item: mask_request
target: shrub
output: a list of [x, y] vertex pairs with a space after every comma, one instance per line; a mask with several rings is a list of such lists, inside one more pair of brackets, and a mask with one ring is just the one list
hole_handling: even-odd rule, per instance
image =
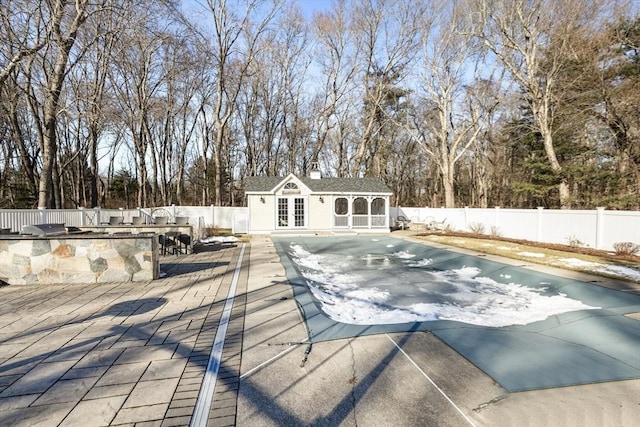
[[634, 255], [640, 252], [640, 245], [636, 244], [632, 242], [618, 242], [613, 244], [616, 255]]
[[585, 247], [586, 245], [585, 243], [578, 239], [575, 235], [572, 235], [567, 238], [568, 244], [571, 247]]
[[469, 228], [473, 234], [484, 234], [485, 230], [485, 228], [484, 224], [475, 222], [469, 224]]
[[491, 229], [491, 233], [490, 231], [491, 236], [495, 238], [500, 237], [499, 227], [495, 226], [492, 226]]
[[232, 234], [230, 229], [221, 228], [217, 226], [208, 226], [204, 228], [204, 232], [207, 237], [212, 236], [224, 236]]

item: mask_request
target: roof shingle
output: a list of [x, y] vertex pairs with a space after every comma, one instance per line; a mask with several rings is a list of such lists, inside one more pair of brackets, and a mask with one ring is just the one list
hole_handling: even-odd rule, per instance
[[[389, 194], [393, 192], [380, 180], [373, 178], [329, 178], [313, 179], [308, 177], [297, 178], [313, 192], [336, 193], [366, 193]], [[245, 178], [245, 188], [247, 192], [270, 192], [284, 180], [284, 177], [254, 177]]]

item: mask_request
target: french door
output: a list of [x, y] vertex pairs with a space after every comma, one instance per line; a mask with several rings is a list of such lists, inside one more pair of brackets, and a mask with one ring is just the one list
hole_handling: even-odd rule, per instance
[[306, 226], [306, 213], [305, 198], [301, 197], [285, 196], [277, 197], [277, 207], [276, 228], [302, 228]]

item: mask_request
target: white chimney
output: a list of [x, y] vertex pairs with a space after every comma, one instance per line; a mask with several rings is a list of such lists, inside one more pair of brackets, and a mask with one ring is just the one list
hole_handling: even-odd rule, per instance
[[311, 179], [321, 179], [321, 173], [319, 169], [318, 164], [317, 162], [312, 162], [311, 166], [310, 175], [309, 175]]

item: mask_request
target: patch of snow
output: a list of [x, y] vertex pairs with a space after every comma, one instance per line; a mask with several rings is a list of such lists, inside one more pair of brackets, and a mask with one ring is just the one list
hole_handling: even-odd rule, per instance
[[399, 258], [412, 258], [416, 256], [413, 254], [411, 254], [406, 251], [398, 251], [400, 252], [393, 253], [392, 256]]
[[513, 248], [505, 246], [498, 246], [497, 249], [505, 251], [509, 251], [513, 250]]
[[402, 261], [409, 267], [425, 267], [433, 263], [433, 259], [428, 259], [424, 258], [426, 259], [416, 260], [408, 260]]
[[517, 255], [528, 257], [543, 258], [545, 257], [545, 254], [536, 252], [528, 252], [524, 251], [526, 252], [518, 252]]
[[237, 237], [233, 236], [211, 236], [203, 238], [199, 241], [202, 243], [233, 243], [238, 241], [239, 240]]
[[594, 267], [598, 265], [597, 264], [592, 262], [585, 261], [577, 258], [563, 258], [559, 259], [559, 261], [567, 265], [575, 267], [584, 268]]
[[542, 295], [548, 289], [532, 288], [514, 283], [500, 283], [490, 278], [481, 276], [481, 270], [475, 267], [466, 267], [443, 271], [433, 270], [428, 267], [432, 260], [406, 260], [415, 256], [403, 251], [391, 254], [356, 257], [337, 254], [313, 254], [296, 244], [291, 244], [290, 256], [307, 282], [309, 289], [320, 303], [323, 311], [333, 320], [344, 323], [364, 325], [449, 320], [484, 326], [499, 327], [518, 324], [522, 325], [545, 319], [553, 315], [573, 311], [600, 308], [590, 306], [561, 294], [553, 295]]
[[560, 258], [559, 261], [564, 265], [577, 268], [609, 274], [638, 281], [640, 281], [640, 268], [635, 268], [624, 266], [605, 264], [591, 262], [575, 258]]

